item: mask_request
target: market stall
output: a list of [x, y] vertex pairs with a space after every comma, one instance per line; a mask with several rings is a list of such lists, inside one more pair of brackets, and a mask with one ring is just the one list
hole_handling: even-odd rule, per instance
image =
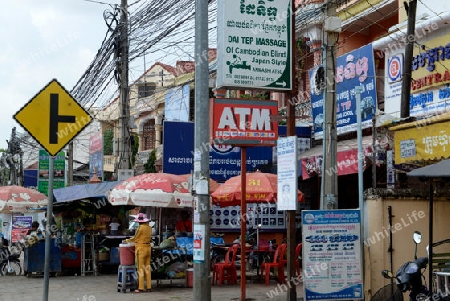
[[102, 273], [102, 267], [107, 272], [110, 270], [116, 270], [119, 263], [118, 249], [115, 242], [111, 242], [110, 225], [115, 217], [121, 226], [115, 235], [116, 241], [120, 242], [128, 237], [127, 228], [127, 211], [134, 206], [123, 206], [113, 207], [106, 199], [106, 192], [121, 181], [90, 184], [78, 185], [62, 188], [54, 189], [54, 194], [56, 202], [54, 205], [55, 216], [58, 221], [58, 227], [61, 231], [61, 258], [63, 271], [72, 274], [79, 274], [84, 275], [84, 272], [92, 272], [93, 274]]

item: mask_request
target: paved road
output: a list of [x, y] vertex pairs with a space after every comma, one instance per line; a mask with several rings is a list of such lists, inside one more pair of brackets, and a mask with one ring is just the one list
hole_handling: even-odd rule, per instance
[[[171, 288], [169, 281], [165, 281], [160, 287], [156, 287], [156, 280], [152, 283], [153, 291], [149, 293], [123, 293], [117, 292], [117, 275], [102, 275], [98, 276], [70, 276], [50, 277], [49, 282], [49, 296], [48, 300], [53, 301], [139, 301], [143, 300], [162, 301], [188, 301], [193, 300], [193, 289], [183, 287], [185, 281], [177, 280], [173, 280], [173, 285]], [[44, 281], [43, 277], [8, 276], [6, 277], [0, 277], [0, 301], [35, 301], [43, 299], [43, 289]], [[247, 283], [246, 298], [252, 300], [286, 300], [286, 291], [282, 286], [277, 284], [275, 280], [271, 280], [269, 286], [257, 283]], [[213, 286], [211, 290], [212, 300], [217, 301], [240, 300], [240, 285], [233, 285]], [[302, 288], [300, 283], [297, 288], [297, 293], [299, 297], [302, 295]], [[267, 294], [272, 294], [272, 298]]]

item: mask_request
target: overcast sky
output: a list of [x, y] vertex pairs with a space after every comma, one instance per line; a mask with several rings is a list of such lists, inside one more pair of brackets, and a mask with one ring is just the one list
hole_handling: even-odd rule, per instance
[[106, 34], [107, 28], [103, 18], [103, 11], [111, 8], [108, 4], [120, 4], [120, 0], [102, 0], [98, 2], [82, 0], [3, 0], [0, 12], [0, 84], [1, 98], [0, 121], [0, 148], [7, 148], [6, 140], [10, 138], [12, 128], [16, 126], [18, 133], [23, 133], [24, 129], [14, 121], [13, 115], [18, 111], [55, 77], [69, 92], [92, 61]]

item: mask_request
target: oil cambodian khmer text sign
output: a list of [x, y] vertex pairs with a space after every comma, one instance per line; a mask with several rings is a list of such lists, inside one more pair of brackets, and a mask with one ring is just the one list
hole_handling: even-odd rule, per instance
[[218, 50], [217, 87], [280, 90], [292, 90], [292, 82], [291, 67], [292, 63], [291, 46], [291, 35], [292, 31], [291, 24], [291, 0], [267, 0], [263, 1], [253, 0], [219, 0], [217, 17], [218, 23]]

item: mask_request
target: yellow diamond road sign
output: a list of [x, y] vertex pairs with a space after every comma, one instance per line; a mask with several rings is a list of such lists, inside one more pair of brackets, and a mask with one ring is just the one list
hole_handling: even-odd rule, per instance
[[92, 120], [91, 116], [76, 101], [55, 78], [45, 87], [20, 110], [14, 115], [14, 119], [31, 134], [44, 149], [53, 157], [87, 126]]

